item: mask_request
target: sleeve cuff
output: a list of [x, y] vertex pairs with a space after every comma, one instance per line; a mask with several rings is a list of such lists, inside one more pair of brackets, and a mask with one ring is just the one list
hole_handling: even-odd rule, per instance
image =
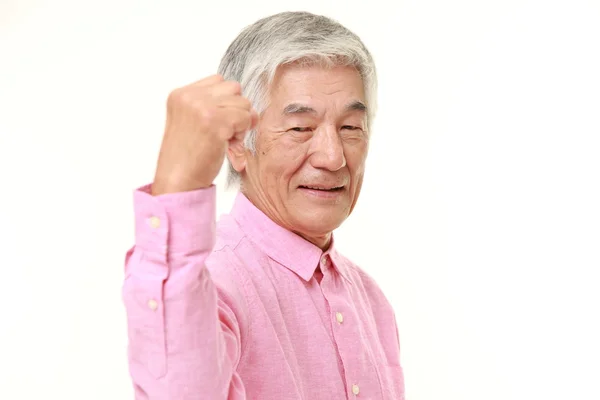
[[212, 250], [215, 242], [216, 228], [216, 189], [214, 185], [208, 188], [186, 192], [165, 194], [157, 196], [151, 196], [151, 183], [134, 190], [135, 237], [136, 246], [148, 252], [165, 257], [165, 261], [168, 254], [179, 253], [190, 254]]

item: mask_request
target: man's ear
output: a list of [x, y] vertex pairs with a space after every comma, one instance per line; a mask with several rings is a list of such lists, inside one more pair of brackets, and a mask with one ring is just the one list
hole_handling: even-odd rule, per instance
[[235, 137], [229, 141], [227, 152], [228, 158], [232, 166], [237, 172], [241, 174], [245, 170], [246, 164], [246, 154], [243, 141], [243, 136], [241, 137]]

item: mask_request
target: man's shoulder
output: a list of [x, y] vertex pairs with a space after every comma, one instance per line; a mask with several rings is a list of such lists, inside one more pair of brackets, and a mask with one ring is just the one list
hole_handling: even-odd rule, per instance
[[362, 285], [367, 286], [378, 286], [375, 280], [363, 267], [356, 263], [348, 257], [337, 250], [336, 249], [335, 256], [335, 260], [343, 270], [342, 272], [347, 274], [354, 281], [356, 281]]
[[231, 285], [235, 284], [240, 288], [244, 285], [252, 285], [252, 276], [257, 266], [264, 265], [266, 256], [261, 251], [240, 227], [234, 218], [226, 214], [220, 218], [217, 227], [215, 244], [206, 262], [207, 267], [213, 278], [217, 284]]
[[370, 299], [379, 303], [385, 303], [386, 306], [391, 306], [384, 292], [373, 275], [367, 271], [368, 266], [362, 266], [354, 262], [349, 258], [338, 251], [336, 251], [336, 256], [341, 265], [341, 267], [345, 269], [345, 273], [350, 276], [350, 278], [353, 282], [358, 284]]
[[219, 288], [232, 292], [244, 293], [244, 286], [249, 278], [244, 268], [243, 258], [239, 253], [239, 248], [244, 245], [245, 237], [243, 233], [232, 219], [225, 215], [220, 218], [217, 224], [215, 244], [205, 263], [212, 279]]

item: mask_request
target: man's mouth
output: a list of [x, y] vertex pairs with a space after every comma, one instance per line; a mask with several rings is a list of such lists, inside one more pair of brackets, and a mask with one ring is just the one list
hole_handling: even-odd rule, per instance
[[343, 190], [344, 186], [310, 186], [302, 185], [298, 188], [305, 189], [316, 190], [329, 192], [333, 192]]

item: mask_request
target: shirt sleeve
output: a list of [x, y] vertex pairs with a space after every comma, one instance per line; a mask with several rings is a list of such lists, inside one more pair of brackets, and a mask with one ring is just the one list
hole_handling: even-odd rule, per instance
[[215, 242], [216, 187], [187, 192], [152, 196], [148, 185], [134, 191], [135, 230], [135, 245], [126, 253], [123, 298], [127, 315], [128, 337], [128, 361], [136, 400], [149, 399], [153, 400], [168, 399], [186, 400], [205, 399], [246, 400], [243, 382], [235, 371], [241, 354], [241, 322], [236, 315], [244, 315], [242, 302], [231, 300], [241, 298], [232, 293], [224, 302], [205, 265], [206, 259], [211, 252]]

